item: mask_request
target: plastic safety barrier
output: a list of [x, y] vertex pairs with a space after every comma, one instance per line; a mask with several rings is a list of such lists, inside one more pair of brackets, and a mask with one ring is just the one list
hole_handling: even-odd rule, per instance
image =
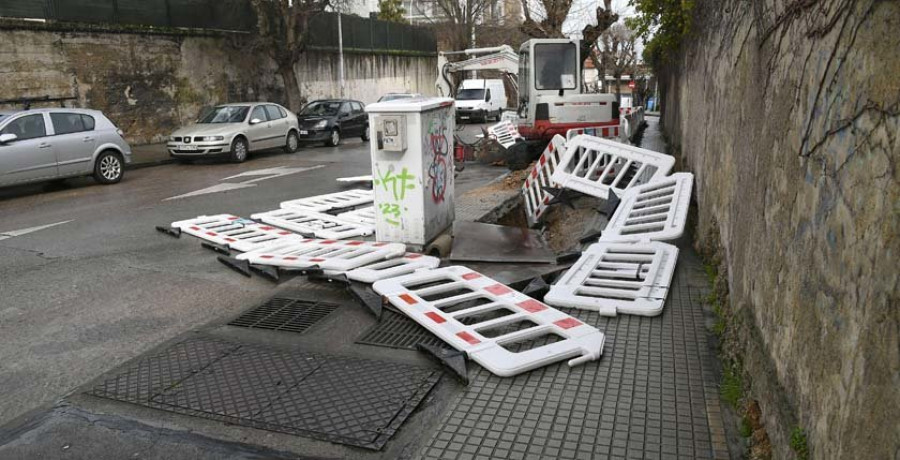
[[602, 234], [601, 241], [662, 241], [675, 240], [683, 235], [690, 203], [693, 181], [693, 173], [677, 173], [647, 184], [632, 188], [624, 193], [621, 201]]
[[620, 139], [622, 126], [598, 126], [596, 127], [589, 127], [569, 129], [566, 133], [566, 141], [570, 140], [579, 135], [586, 135], [609, 139]]
[[302, 234], [327, 239], [343, 239], [374, 234], [375, 226], [352, 222], [330, 215], [298, 208], [275, 210], [251, 215], [251, 218], [279, 227]]
[[600, 242], [591, 245], [544, 297], [544, 301], [550, 305], [596, 311], [603, 315], [614, 316], [618, 313], [648, 316], [655, 316], [661, 314], [674, 272], [679, 248], [673, 245], [657, 242], [635, 243]]
[[337, 215], [337, 217], [344, 220], [374, 227], [376, 224], [375, 206], [371, 206], [342, 213]]
[[438, 258], [415, 253], [407, 253], [403, 256], [389, 259], [360, 267], [346, 272], [347, 279], [368, 283], [373, 283], [377, 281], [409, 274], [421, 269], [430, 269], [437, 268], [440, 264], [440, 259]]
[[[566, 359], [570, 367], [601, 358], [605, 336], [597, 329], [512, 289], [466, 267], [452, 266], [433, 270], [422, 270], [409, 275], [378, 281], [373, 286], [374, 290], [407, 315], [456, 349], [464, 352], [472, 359], [496, 375], [511, 376]], [[528, 350], [528, 345], [538, 345]]]
[[288, 231], [229, 214], [208, 216], [200, 216], [196, 218], [171, 223], [171, 227], [180, 229], [184, 233], [239, 251], [251, 251], [282, 240], [298, 241], [304, 237]]
[[604, 199], [608, 199], [610, 191], [619, 196], [627, 189], [665, 177], [674, 165], [674, 158], [661, 153], [591, 136], [582, 135], [574, 138], [566, 143], [567, 150], [550, 179], [563, 187]]
[[546, 209], [551, 198], [543, 187], [557, 187], [551, 178], [559, 162], [561, 154], [565, 151], [566, 140], [561, 136], [556, 134], [551, 140], [532, 170], [525, 180], [522, 189], [522, 193], [524, 197], [526, 216], [529, 226], [535, 226], [540, 220], [542, 214]]
[[519, 132], [517, 127], [510, 121], [502, 121], [486, 129], [490, 137], [500, 143], [504, 148], [508, 148], [516, 143], [517, 140], [523, 138]]
[[236, 257], [240, 260], [246, 260], [252, 264], [273, 266], [289, 268], [304, 268], [317, 267], [327, 270], [333, 270], [343, 272], [405, 254], [405, 245], [397, 243], [306, 239], [297, 241], [289, 241], [272, 244], [255, 251], [247, 252]]
[[280, 207], [284, 209], [291, 209], [298, 208], [311, 211], [322, 212], [337, 209], [353, 207], [368, 204], [374, 202], [374, 192], [370, 190], [355, 189], [340, 192], [310, 197], [281, 202]]

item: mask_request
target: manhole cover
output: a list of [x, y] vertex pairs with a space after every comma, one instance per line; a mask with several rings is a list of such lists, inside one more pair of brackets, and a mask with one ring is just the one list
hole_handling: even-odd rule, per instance
[[161, 352], [143, 358], [95, 387], [90, 394], [172, 412], [261, 429], [299, 435], [376, 450], [382, 448], [440, 379], [440, 373], [426, 368], [365, 359], [326, 356], [299, 352], [285, 352], [201, 337], [178, 343]]
[[275, 297], [254, 308], [228, 323], [228, 325], [250, 328], [295, 332], [300, 333], [306, 330], [338, 308], [338, 305], [307, 300]]
[[418, 343], [444, 346], [443, 341], [415, 322], [404, 315], [385, 310], [380, 321], [366, 331], [355, 343], [394, 348], [415, 350]]

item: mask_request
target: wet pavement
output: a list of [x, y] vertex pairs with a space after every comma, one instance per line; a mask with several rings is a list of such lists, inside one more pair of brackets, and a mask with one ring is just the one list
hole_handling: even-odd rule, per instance
[[[710, 311], [701, 302], [708, 288], [702, 266], [686, 241], [680, 241], [681, 255], [663, 313], [654, 319], [623, 315], [611, 319], [582, 311], [566, 311], [607, 334], [603, 358], [574, 368], [559, 363], [511, 378], [499, 378], [470, 362], [468, 387], [445, 375], [380, 451], [199, 417], [97, 397], [97, 389], [130, 367], [183, 341], [199, 338], [268, 349], [272, 353], [310, 353], [440, 371], [441, 367], [413, 349], [391, 348], [363, 343], [377, 321], [340, 286], [293, 279], [277, 286], [258, 278], [245, 279], [224, 268], [192, 238], [170, 239], [152, 231], [152, 226], [195, 215], [228, 212], [240, 215], [275, 207], [283, 199], [339, 190], [333, 178], [368, 173], [368, 159], [364, 146], [347, 145], [339, 149], [307, 149], [293, 155], [267, 155], [242, 165], [164, 166], [133, 171], [127, 196], [116, 194], [111, 188], [88, 185], [42, 194], [10, 192], [14, 197], [0, 200], [0, 229], [23, 228], [75, 218], [73, 222], [0, 242], [0, 276], [13, 287], [0, 301], [0, 325], [11, 340], [0, 348], [0, 385], [13, 391], [0, 396], [1, 424], [28, 410], [34, 410], [0, 429], [0, 458], [148, 458], [183, 459], [246, 458], [727, 458], [718, 392]], [[309, 297], [340, 306], [302, 333], [251, 329], [227, 324], [241, 313], [275, 295]], [[470, 165], [457, 179], [458, 219], [490, 219], [491, 208], [510, 203], [518, 191], [485, 184], [505, 173], [505, 169]], [[225, 179], [249, 171], [276, 168], [297, 170], [247, 187], [165, 200], [199, 190], [227, 188], [243, 179]], [[663, 148], [655, 119], [649, 117], [643, 147]], [[481, 264], [477, 269], [489, 275], [509, 273], [509, 264]]]

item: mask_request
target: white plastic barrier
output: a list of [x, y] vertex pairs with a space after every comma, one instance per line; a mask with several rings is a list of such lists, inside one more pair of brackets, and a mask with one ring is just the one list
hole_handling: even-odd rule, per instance
[[622, 137], [624, 141], [631, 139], [644, 121], [644, 108], [640, 106], [636, 107], [620, 108], [620, 118], [623, 126], [622, 133]]
[[304, 268], [317, 267], [327, 270], [333, 270], [343, 272], [405, 254], [405, 245], [393, 243], [305, 239], [297, 241], [290, 241], [272, 244], [257, 250], [238, 255], [236, 259], [248, 261], [252, 264], [273, 266], [289, 268]]
[[239, 251], [250, 251], [282, 240], [299, 241], [304, 237], [288, 231], [259, 223], [228, 214], [210, 215], [171, 223], [171, 227], [176, 228], [187, 234]]
[[293, 209], [297, 208], [305, 210], [320, 212], [363, 205], [374, 202], [374, 194], [372, 190], [355, 189], [334, 193], [304, 198], [281, 202], [280, 207], [284, 209]]
[[279, 227], [302, 234], [327, 239], [343, 239], [370, 235], [375, 232], [374, 226], [347, 221], [335, 216], [297, 208], [275, 210], [251, 215], [251, 218]]
[[674, 158], [661, 153], [595, 137], [582, 135], [566, 142], [567, 150], [550, 179], [560, 186], [604, 199], [608, 199], [611, 189], [618, 197], [627, 189], [654, 181], [666, 176], [674, 165]]
[[602, 234], [601, 241], [664, 241], [675, 240], [683, 235], [690, 203], [693, 180], [693, 173], [676, 173], [650, 183], [632, 188], [623, 194], [622, 200]]
[[[472, 359], [496, 375], [511, 376], [566, 359], [571, 367], [597, 359], [601, 356], [605, 336], [595, 328], [512, 289], [466, 267], [453, 266], [431, 270], [424, 270], [408, 275], [374, 282], [373, 289], [410, 317], [456, 349], [463, 351]], [[550, 339], [558, 341], [518, 352], [529, 343], [536, 345]]]
[[566, 141], [568, 141], [579, 135], [585, 135], [609, 139], [619, 139], [621, 136], [621, 125], [617, 126], [602, 126], [578, 128], [571, 129], [566, 132]]
[[360, 267], [346, 272], [347, 279], [368, 283], [373, 283], [377, 281], [409, 274], [421, 269], [430, 269], [437, 268], [440, 264], [440, 259], [438, 258], [415, 253], [407, 253], [403, 256], [389, 259]]
[[566, 141], [561, 135], [555, 135], [550, 142], [536, 163], [530, 174], [525, 179], [522, 189], [522, 193], [524, 197], [526, 216], [529, 226], [533, 226], [538, 223], [551, 198], [542, 188], [547, 187], [554, 187], [558, 186], [550, 179], [559, 162], [560, 157], [565, 150]]
[[510, 121], [502, 121], [486, 129], [491, 139], [494, 139], [504, 147], [508, 148], [516, 143], [517, 140], [523, 138], [519, 132], [517, 127]]
[[558, 282], [552, 286], [543, 300], [550, 305], [596, 311], [603, 315], [614, 316], [618, 313], [648, 316], [655, 316], [661, 313], [674, 272], [679, 248], [673, 245], [657, 242], [637, 243], [600, 242], [590, 246]]
[[375, 227], [376, 223], [375, 208], [371, 206], [342, 213], [337, 215], [338, 218], [351, 222]]

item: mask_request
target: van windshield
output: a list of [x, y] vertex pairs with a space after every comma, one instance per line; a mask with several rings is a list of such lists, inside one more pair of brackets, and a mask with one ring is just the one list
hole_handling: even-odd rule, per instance
[[213, 109], [201, 118], [197, 123], [206, 124], [233, 123], [239, 123], [244, 121], [249, 111], [249, 106], [220, 106]]
[[456, 99], [461, 101], [470, 100], [484, 100], [485, 89], [479, 88], [477, 89], [463, 89], [458, 92]]

